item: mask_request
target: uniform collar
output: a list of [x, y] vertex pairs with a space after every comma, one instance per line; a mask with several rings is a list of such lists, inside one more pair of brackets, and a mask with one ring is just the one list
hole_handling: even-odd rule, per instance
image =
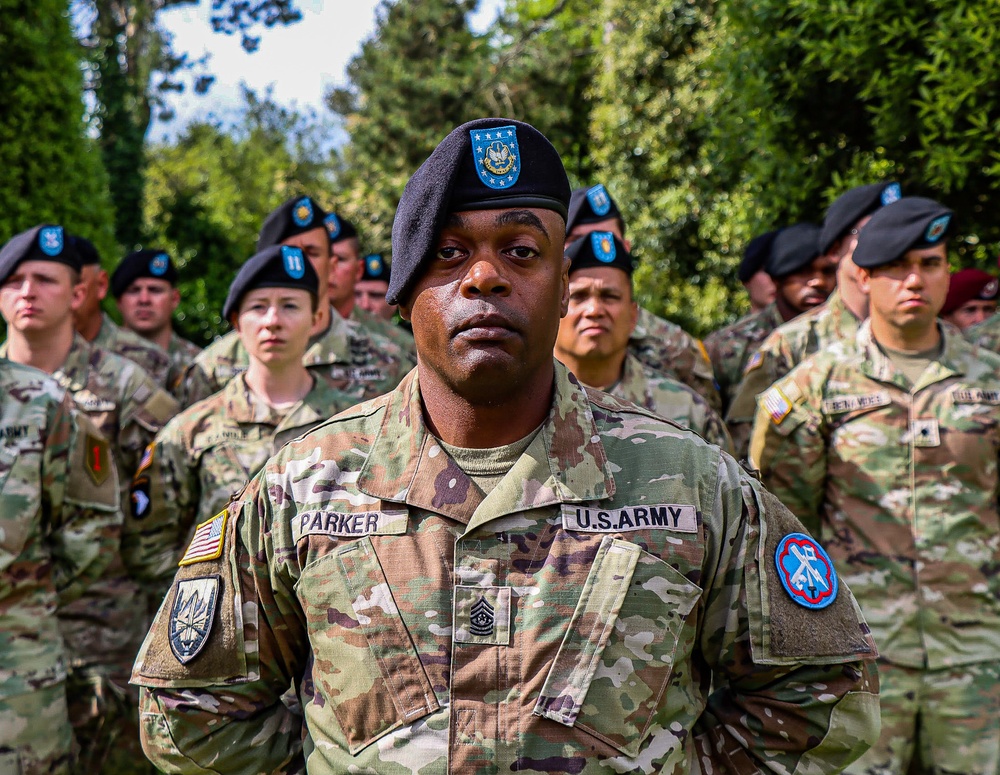
[[857, 343], [864, 356], [861, 365], [861, 371], [874, 380], [892, 384], [906, 391], [914, 392], [937, 382], [965, 373], [962, 354], [969, 347], [954, 327], [936, 321], [942, 338], [941, 355], [924, 371], [917, 383], [911, 386], [903, 375], [895, 368], [890, 359], [882, 350], [874, 339], [871, 330], [871, 319], [867, 318], [860, 326], [857, 335]]
[[358, 478], [358, 488], [367, 494], [386, 501], [403, 502], [412, 507], [433, 511], [467, 524], [470, 531], [480, 524], [517, 512], [567, 502], [581, 502], [605, 499], [614, 494], [615, 484], [599, 434], [599, 422], [584, 390], [559, 362], [555, 363], [555, 391], [550, 413], [537, 435], [512, 469], [485, 499], [467, 476], [437, 442], [424, 423], [417, 373], [415, 368], [388, 397], [381, 426]]
[[616, 397], [643, 406], [645, 405], [647, 382], [641, 363], [631, 353], [627, 353], [623, 365], [621, 378], [615, 386], [609, 392]]
[[88, 385], [96, 346], [88, 342], [78, 333], [74, 333], [74, 339], [66, 359], [60, 368], [55, 371], [53, 376], [67, 392], [74, 393], [81, 391]]
[[226, 418], [237, 423], [271, 425], [276, 427], [276, 433], [286, 430], [314, 425], [330, 417], [332, 407], [346, 404], [342, 401], [337, 402], [337, 392], [323, 380], [315, 377], [313, 387], [307, 395], [284, 414], [278, 412], [255, 395], [246, 384], [244, 372], [231, 379], [223, 389], [222, 394], [224, 409]]
[[328, 365], [338, 363], [351, 363], [351, 339], [357, 337], [356, 329], [354, 325], [345, 320], [331, 306], [330, 313], [330, 321], [326, 330], [313, 339], [303, 358], [304, 365], [308, 367]]

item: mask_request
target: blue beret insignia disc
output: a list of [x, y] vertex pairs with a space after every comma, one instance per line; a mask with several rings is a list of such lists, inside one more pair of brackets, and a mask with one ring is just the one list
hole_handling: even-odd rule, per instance
[[613, 236], [611, 232], [591, 232], [592, 251], [596, 259], [604, 263], [613, 263], [616, 257], [616, 249]]
[[283, 263], [286, 273], [293, 279], [301, 279], [304, 275], [304, 266], [305, 258], [300, 248], [288, 246], [282, 246], [281, 253]]
[[304, 197], [293, 205], [292, 212], [292, 217], [295, 224], [300, 227], [304, 227], [310, 224], [313, 218], [313, 209], [312, 202], [308, 197]]
[[374, 277], [379, 277], [383, 273], [384, 267], [382, 257], [378, 254], [371, 254], [366, 257], [365, 262], [366, 260], [368, 274]]
[[609, 213], [611, 206], [611, 200], [603, 184], [599, 184], [587, 191], [586, 197], [594, 213], [599, 216], [604, 216]]
[[783, 537], [775, 551], [775, 561], [777, 572], [783, 586], [793, 601], [806, 608], [817, 609], [825, 608], [836, 600], [838, 589], [838, 579], [832, 560], [824, 549], [811, 537], [802, 533], [792, 533]]
[[890, 204], [900, 199], [902, 195], [900, 185], [897, 183], [891, 183], [883, 189], [880, 199], [883, 206]]
[[951, 215], [944, 215], [933, 220], [929, 225], [925, 234], [925, 240], [930, 243], [936, 243], [943, 235], [947, 229], [951, 219]]
[[53, 226], [41, 229], [38, 236], [39, 246], [43, 253], [51, 257], [54, 257], [62, 253], [64, 246], [64, 236], [62, 226]]
[[335, 213], [330, 213], [325, 219], [325, 225], [330, 239], [333, 240], [337, 238], [340, 233], [342, 228], [341, 223], [338, 217]]
[[481, 182], [489, 188], [498, 190], [511, 188], [517, 182], [521, 168], [518, 144], [515, 125], [485, 129], [470, 130], [475, 167]]
[[206, 643], [214, 622], [220, 579], [218, 575], [181, 580], [177, 585], [175, 600], [171, 609], [168, 640], [171, 650], [181, 664], [186, 664], [198, 655]]
[[149, 265], [149, 270], [153, 275], [158, 277], [164, 275], [167, 271], [169, 267], [169, 257], [164, 253], [160, 253], [151, 259]]

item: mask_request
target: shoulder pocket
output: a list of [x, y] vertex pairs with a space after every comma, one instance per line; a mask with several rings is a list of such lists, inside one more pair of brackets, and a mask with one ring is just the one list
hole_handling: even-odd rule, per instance
[[316, 689], [330, 706], [343, 734], [343, 744], [353, 755], [394, 729], [409, 724], [440, 709], [433, 688], [420, 661], [416, 648], [394, 601], [388, 582], [370, 539], [365, 537], [341, 547], [310, 564], [303, 571], [296, 588], [306, 619], [314, 655], [313, 679]]
[[636, 757], [670, 679], [685, 622], [703, 592], [670, 565], [629, 542], [606, 535], [590, 569], [566, 635], [549, 672], [533, 713], [565, 725], [583, 729], [629, 756]]

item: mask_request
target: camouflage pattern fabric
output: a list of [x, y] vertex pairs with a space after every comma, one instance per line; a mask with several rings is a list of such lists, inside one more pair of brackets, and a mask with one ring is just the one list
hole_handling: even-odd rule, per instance
[[658, 317], [640, 307], [636, 326], [629, 340], [628, 351], [646, 366], [687, 385], [704, 398], [715, 411], [721, 412], [722, 406], [716, 381], [708, 355], [701, 341], [693, 337], [676, 324]]
[[769, 334], [755, 353], [751, 354], [744, 367], [742, 377], [735, 391], [726, 416], [726, 422], [732, 434], [739, 459], [748, 456], [750, 435], [757, 408], [757, 397], [812, 353], [822, 350], [836, 342], [854, 343], [860, 322], [845, 305], [838, 291], [834, 290], [826, 302], [781, 325]]
[[182, 395], [184, 375], [202, 350], [202, 348], [172, 332], [167, 352], [170, 359], [170, 365], [167, 382], [167, 387], [173, 396], [180, 401]]
[[997, 313], [986, 320], [966, 330], [965, 336], [969, 341], [994, 352], [1000, 352], [1000, 313]]
[[994, 775], [1000, 771], [1000, 663], [994, 661], [937, 670], [929, 670], [901, 667], [884, 661], [879, 663], [880, 697], [882, 732], [878, 743], [845, 771], [850, 775], [903, 775], [907, 773], [962, 773], [966, 775]]
[[996, 660], [1000, 620], [1000, 521], [997, 508], [1000, 430], [1000, 356], [969, 344], [942, 325], [943, 353], [911, 387], [872, 339], [870, 321], [864, 322], [854, 345], [837, 344], [808, 358], [762, 396], [751, 443], [751, 462], [760, 469], [764, 482], [823, 543], [862, 606], [884, 659], [900, 666], [934, 670]]
[[99, 333], [91, 343], [92, 346], [128, 359], [142, 368], [159, 387], [165, 388], [169, 386], [169, 374], [171, 366], [170, 356], [158, 346], [127, 329], [117, 325], [106, 313], [102, 313], [102, 323]]
[[645, 367], [633, 356], [629, 354], [624, 361], [622, 379], [608, 392], [613, 396], [636, 404], [663, 418], [694, 431], [711, 444], [716, 444], [729, 454], [733, 452], [732, 441], [721, 418], [702, 397], [691, 388], [671, 378], [664, 376]]
[[713, 368], [721, 396], [724, 416], [728, 410], [749, 359], [768, 335], [784, 322], [775, 304], [771, 303], [759, 312], [751, 314], [726, 327], [712, 333], [705, 340], [705, 346]]
[[140, 529], [123, 538], [122, 551], [127, 560], [150, 573], [148, 580], [166, 589], [175, 574], [180, 556], [190, 539], [196, 521], [205, 521], [225, 508], [228, 503], [284, 444], [357, 402], [318, 379], [305, 399], [285, 411], [277, 411], [259, 399], [247, 386], [243, 374], [230, 381], [223, 390], [174, 417], [157, 435], [155, 441], [147, 448], [132, 484], [132, 516]]
[[0, 773], [67, 773], [70, 764], [72, 735], [66, 704], [67, 656], [55, 613], [59, 605], [71, 602], [100, 574], [115, 552], [121, 521], [117, 473], [113, 469], [99, 483], [90, 475], [89, 456], [93, 445], [108, 459], [108, 443], [86, 419], [74, 414], [64, 391], [45, 373], [4, 359], [0, 361]]
[[405, 329], [374, 314], [356, 305], [352, 309], [349, 319], [366, 330], [386, 338], [393, 342], [407, 357], [411, 364], [416, 364], [416, 355], [414, 339], [411, 333]]
[[[350, 321], [345, 321], [331, 308], [331, 322], [326, 332], [315, 338], [303, 357], [303, 363], [314, 375], [327, 381], [332, 387], [361, 401], [393, 389], [407, 371], [415, 365], [415, 361], [401, 351], [399, 347], [383, 337], [369, 333]], [[183, 403], [190, 405], [219, 391], [235, 376], [246, 371], [250, 359], [236, 332], [231, 331], [211, 344], [199, 354], [185, 376], [182, 391]]]
[[[803, 529], [796, 519], [728, 456], [691, 433], [599, 391], [584, 390], [559, 363], [550, 415], [511, 470], [485, 498], [424, 425], [416, 370], [391, 394], [352, 408], [283, 448], [230, 507], [196, 537], [137, 659], [132, 680], [142, 686], [142, 738], [147, 755], [165, 772], [288, 773], [536, 773], [837, 772], [866, 749], [878, 729], [874, 645], [846, 586], [831, 607], [817, 612], [796, 605], [775, 580], [773, 550], [784, 533]], [[302, 710], [290, 711], [284, 698], [292, 682]]]

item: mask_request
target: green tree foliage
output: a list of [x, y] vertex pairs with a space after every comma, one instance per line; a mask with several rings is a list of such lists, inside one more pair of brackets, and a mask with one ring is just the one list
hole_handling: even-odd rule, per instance
[[0, 242], [40, 222], [62, 223], [69, 231], [86, 235], [107, 252], [113, 250], [112, 215], [105, 174], [93, 142], [86, 134], [80, 69], [65, 0], [0, 0], [0, 145]]
[[221, 307], [238, 267], [254, 253], [258, 233], [265, 215], [288, 198], [301, 193], [309, 193], [324, 203], [332, 201], [332, 188], [325, 149], [331, 129], [316, 119], [275, 105], [268, 94], [262, 98], [247, 90], [245, 115], [239, 123], [228, 128], [210, 120], [191, 124], [174, 142], [150, 147], [144, 213], [148, 247], [166, 248], [178, 263], [182, 301], [177, 313], [178, 326], [191, 338], [204, 343], [225, 331], [228, 325], [221, 319]]
[[[130, 247], [142, 241], [142, 210], [144, 177], [146, 168], [145, 137], [153, 116], [170, 117], [169, 95], [190, 87], [199, 95], [207, 92], [214, 78], [206, 72], [206, 59], [192, 59], [185, 53], [174, 50], [171, 36], [157, 22], [162, 12], [173, 7], [198, 4], [201, 0], [75, 0], [73, 5], [87, 56], [88, 87], [93, 95], [95, 124], [99, 131], [99, 145], [110, 180], [115, 212], [115, 232], [120, 243]], [[292, 0], [213, 0], [210, 22], [217, 33], [240, 35], [244, 50], [257, 51], [261, 38], [254, 31], [297, 21], [302, 17]]]

